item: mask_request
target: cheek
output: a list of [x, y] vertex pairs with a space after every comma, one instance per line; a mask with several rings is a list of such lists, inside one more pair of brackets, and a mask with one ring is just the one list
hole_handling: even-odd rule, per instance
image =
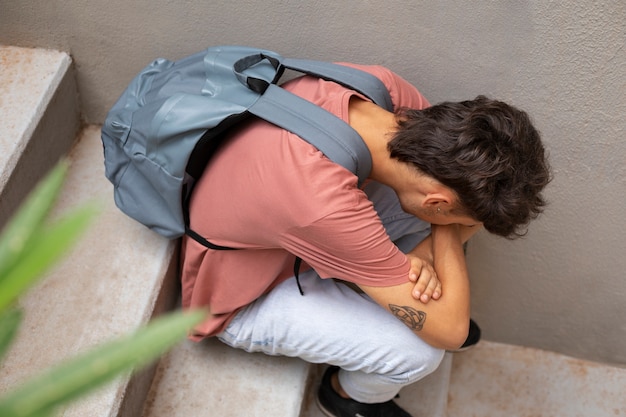
[[404, 211], [424, 221], [432, 224], [441, 225], [448, 225], [455, 222], [447, 216], [441, 213], [437, 213], [432, 210], [427, 209], [420, 206], [411, 202], [406, 200], [400, 199], [400, 204], [403, 210]]
[[403, 211], [412, 215], [420, 219], [429, 223], [434, 223], [437, 221], [437, 217], [430, 211], [425, 209], [418, 205], [408, 202], [400, 200], [400, 204]]
[[404, 198], [401, 196], [399, 196], [399, 200], [401, 208], [405, 212], [413, 215], [419, 217], [419, 216], [421, 209], [419, 205], [417, 204], [412, 200], [408, 198]]

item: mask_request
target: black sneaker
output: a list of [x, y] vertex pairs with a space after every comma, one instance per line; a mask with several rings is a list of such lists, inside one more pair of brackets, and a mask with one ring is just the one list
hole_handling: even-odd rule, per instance
[[481, 330], [477, 323], [470, 319], [468, 336], [466, 340], [462, 346], [458, 349], [454, 350], [450, 350], [450, 352], [459, 352], [464, 351], [472, 347], [477, 344], [480, 340], [481, 336]]
[[337, 372], [339, 368], [335, 366], [330, 366], [325, 372], [318, 391], [317, 402], [318, 406], [323, 413], [330, 417], [411, 417], [411, 415], [401, 408], [392, 400], [382, 403], [369, 404], [361, 403], [351, 399], [346, 399], [337, 394], [332, 387], [331, 381], [331, 377]]

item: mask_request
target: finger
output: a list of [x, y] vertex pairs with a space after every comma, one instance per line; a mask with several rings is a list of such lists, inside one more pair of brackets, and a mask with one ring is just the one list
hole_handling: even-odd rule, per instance
[[412, 282], [417, 282], [418, 279], [422, 269], [422, 264], [414, 259], [411, 259], [411, 268], [409, 274], [409, 280]]
[[414, 298], [418, 300], [419, 300], [422, 295], [424, 290], [425, 290], [426, 286], [421, 280], [419, 280], [414, 287], [412, 293]]
[[434, 273], [431, 277], [430, 281], [429, 281], [427, 286], [423, 292], [420, 298], [421, 302], [427, 303], [434, 294], [435, 291], [439, 282]]
[[427, 287], [431, 279], [431, 272], [427, 269], [422, 269], [417, 281], [413, 289], [412, 293], [414, 298], [419, 300], [423, 294]]
[[434, 299], [436, 300], [440, 298], [442, 293], [442, 286], [441, 284], [437, 279], [438, 283], [434, 291], [433, 292], [432, 299]]

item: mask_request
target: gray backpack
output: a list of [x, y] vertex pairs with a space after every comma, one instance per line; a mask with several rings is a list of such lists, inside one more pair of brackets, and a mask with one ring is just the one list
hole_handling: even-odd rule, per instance
[[231, 249], [212, 244], [188, 228], [186, 202], [195, 181], [202, 175], [210, 157], [219, 146], [227, 129], [253, 115], [292, 132], [313, 145], [332, 160], [356, 174], [361, 182], [367, 178], [371, 169], [371, 157], [366, 146], [356, 131], [340, 119], [316, 105], [284, 90], [277, 84], [285, 68], [339, 83], [368, 97], [383, 108], [393, 109], [389, 93], [380, 80], [368, 73], [340, 65], [316, 61], [284, 58], [271, 51], [236, 46], [212, 47], [176, 62], [158, 58], [136, 76], [109, 112], [102, 129], [106, 176], [113, 184], [116, 205], [126, 214], [167, 238], [174, 239], [186, 233], [207, 247], [215, 249]]

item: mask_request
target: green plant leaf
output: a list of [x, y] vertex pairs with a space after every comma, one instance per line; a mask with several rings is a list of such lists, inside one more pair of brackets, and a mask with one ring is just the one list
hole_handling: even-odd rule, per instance
[[37, 185], [7, 224], [0, 235], [0, 282], [6, 277], [7, 273], [17, 262], [31, 241], [35, 237], [38, 230], [56, 200], [64, 181], [68, 168], [67, 161], [62, 161], [43, 179]]
[[0, 400], [0, 417], [32, 417], [51, 411], [54, 407], [78, 397], [110, 380], [123, 371], [146, 365], [164, 353], [185, 336], [190, 328], [204, 319], [206, 311], [185, 312], [172, 313], [157, 319], [134, 334], [103, 345], [50, 370], [38, 378], [23, 385]]
[[59, 260], [62, 255], [70, 248], [91, 221], [97, 211], [95, 205], [85, 205], [71, 212], [58, 220], [53, 224], [41, 230], [21, 254], [18, 260], [0, 281], [0, 311], [6, 308], [50, 267]]
[[20, 309], [12, 309], [0, 314], [0, 362], [3, 357], [15, 335], [22, 319], [23, 314]]

